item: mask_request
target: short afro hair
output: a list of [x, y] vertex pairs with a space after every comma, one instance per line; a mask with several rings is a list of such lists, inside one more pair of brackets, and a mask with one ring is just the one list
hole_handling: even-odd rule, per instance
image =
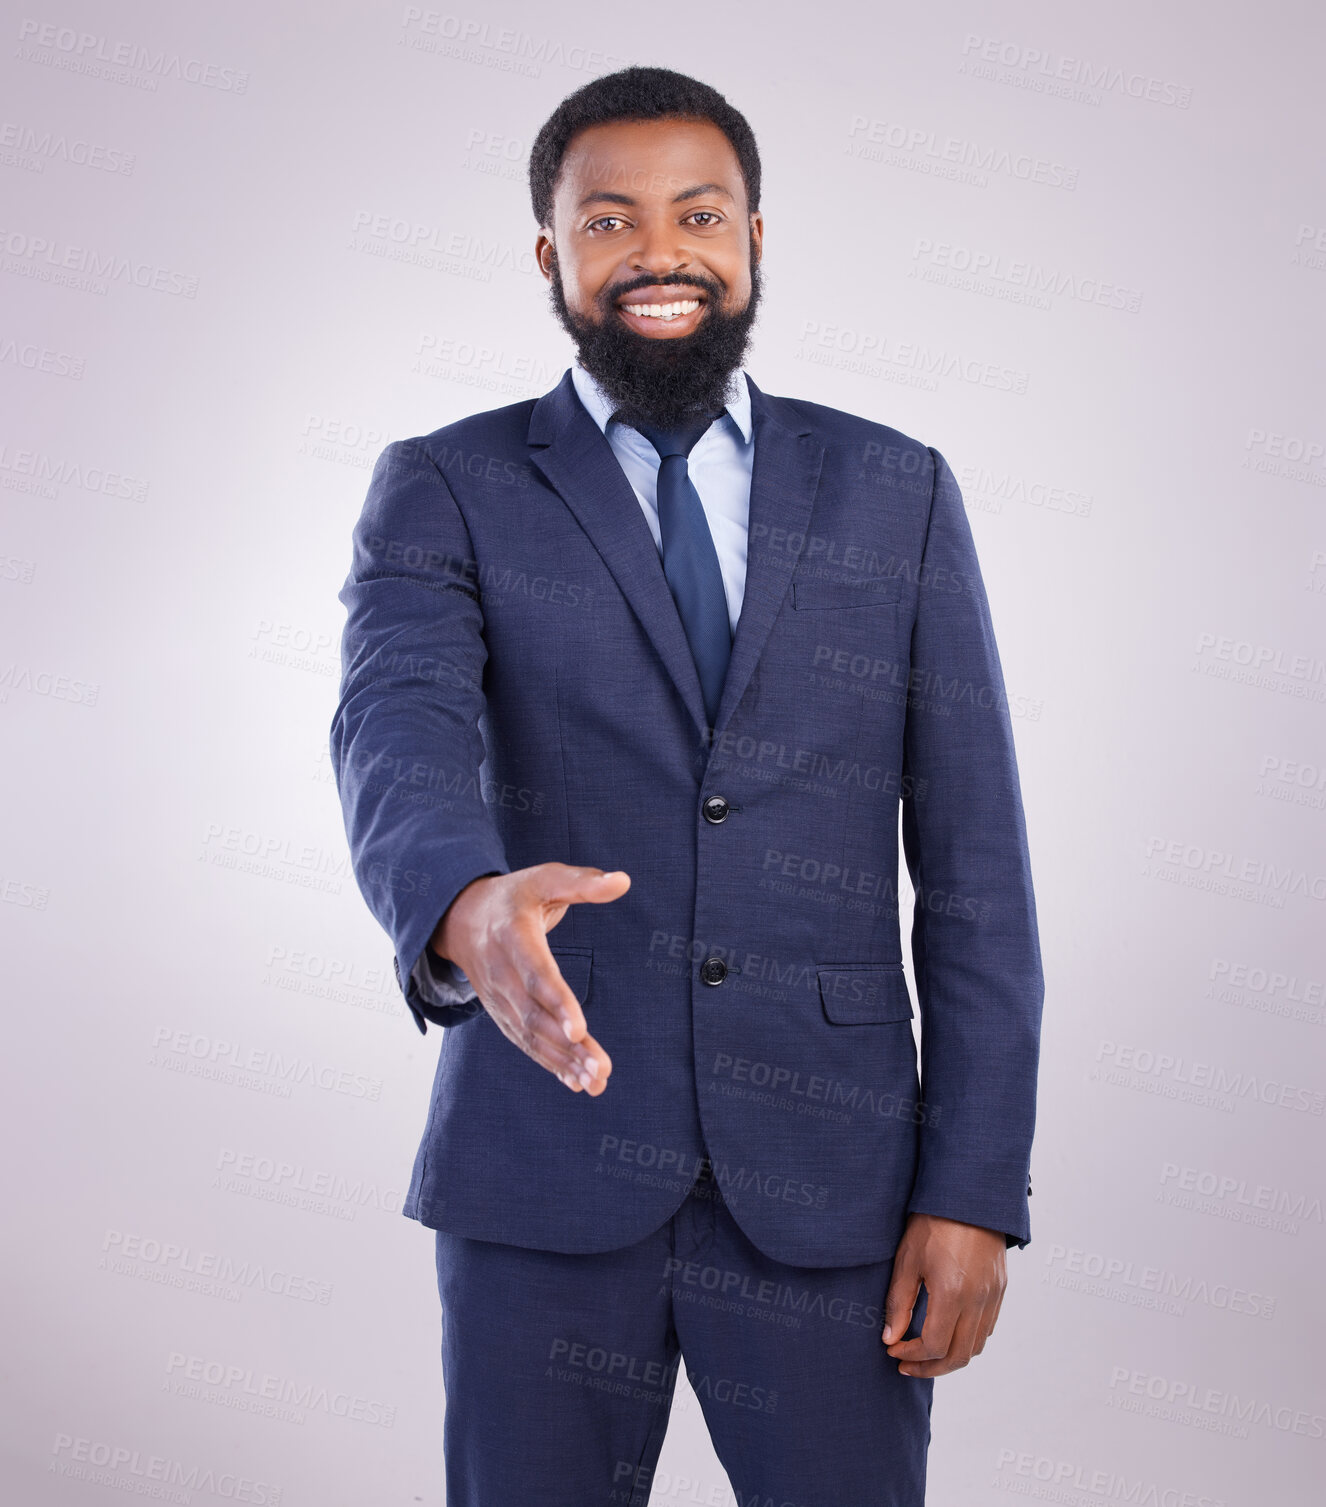
[[744, 116], [713, 88], [685, 74], [661, 67], [632, 66], [593, 80], [566, 97], [540, 129], [531, 150], [528, 176], [535, 221], [542, 227], [550, 225], [555, 185], [568, 145], [579, 130], [616, 121], [635, 121], [682, 117], [705, 119], [720, 129], [732, 144], [741, 168], [750, 212], [760, 208], [761, 167], [755, 136]]

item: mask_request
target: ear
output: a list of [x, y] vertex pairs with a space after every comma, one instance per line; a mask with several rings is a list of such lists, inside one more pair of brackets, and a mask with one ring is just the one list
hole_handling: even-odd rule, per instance
[[550, 232], [546, 227], [542, 227], [536, 239], [535, 251], [536, 259], [540, 269], [546, 280], [551, 281], [552, 275], [552, 265], [554, 248]]

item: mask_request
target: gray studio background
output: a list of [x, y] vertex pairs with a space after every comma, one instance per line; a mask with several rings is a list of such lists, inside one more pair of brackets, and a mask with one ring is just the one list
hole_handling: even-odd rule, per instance
[[[764, 152], [767, 297], [749, 367], [762, 387], [878, 418], [941, 449], [965, 488], [1013, 702], [1048, 982], [1031, 1246], [1009, 1254], [1010, 1292], [986, 1354], [936, 1386], [930, 1500], [965, 1507], [1010, 1500], [1306, 1507], [1326, 1463], [1326, 1391], [1321, 1380], [1326, 872], [1326, 478], [1320, 307], [1326, 284], [1326, 209], [1315, 93], [1323, 28], [1309, 5], [980, 6], [707, 5], [695, 12], [504, 3], [451, 10], [373, 1], [193, 7], [27, 1], [0, 22], [0, 383], [0, 721], [6, 758], [0, 887], [5, 995], [6, 1499], [17, 1502], [442, 1503], [440, 1332], [431, 1235], [399, 1214], [442, 1035], [419, 1036], [395, 991], [388, 945], [354, 886], [327, 755], [351, 528], [384, 444], [552, 387], [571, 358], [534, 267], [524, 162], [536, 128], [573, 87], [628, 62], [665, 63], [705, 77], [749, 116]], [[654, 1501], [729, 1507], [733, 1497], [683, 1381]]]

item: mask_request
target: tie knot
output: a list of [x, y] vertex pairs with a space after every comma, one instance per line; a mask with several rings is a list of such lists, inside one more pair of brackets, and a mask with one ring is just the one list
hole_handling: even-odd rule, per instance
[[639, 425], [634, 426], [656, 448], [661, 460], [674, 455], [687, 456], [702, 435], [706, 433], [718, 415], [700, 416], [675, 428], [661, 429]]

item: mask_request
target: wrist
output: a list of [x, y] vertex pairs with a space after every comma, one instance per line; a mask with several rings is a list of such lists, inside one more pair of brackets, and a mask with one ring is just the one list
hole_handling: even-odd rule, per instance
[[463, 968], [463, 964], [456, 952], [464, 950], [463, 938], [471, 907], [477, 897], [474, 892], [499, 875], [496, 870], [468, 882], [455, 896], [440, 919], [429, 940], [429, 949], [439, 958]]

